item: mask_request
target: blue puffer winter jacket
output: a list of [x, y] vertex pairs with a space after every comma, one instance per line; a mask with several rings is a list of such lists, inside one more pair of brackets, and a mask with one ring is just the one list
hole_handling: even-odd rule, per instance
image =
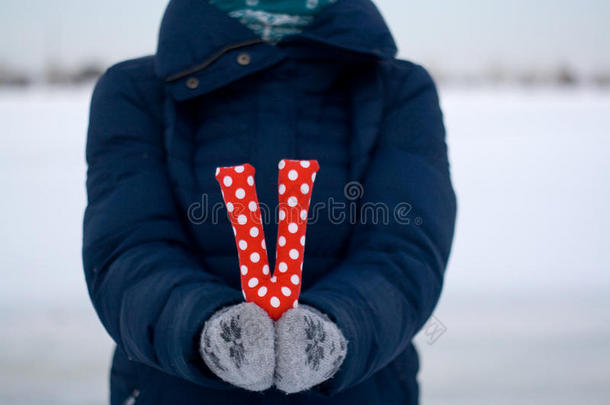
[[[263, 42], [239, 22], [203, 0], [171, 0], [163, 20], [156, 55], [115, 64], [102, 76], [93, 94], [86, 155], [88, 163], [88, 204], [84, 220], [83, 263], [90, 295], [102, 323], [117, 344], [111, 374], [111, 402], [146, 404], [400, 404], [416, 404], [418, 359], [411, 340], [430, 315], [438, 300], [453, 234], [456, 205], [450, 180], [444, 130], [435, 87], [424, 68], [395, 58], [396, 49], [391, 34], [371, 0], [340, 0], [328, 7], [300, 34], [289, 36], [276, 45]], [[317, 159], [321, 166], [313, 192], [312, 207], [319, 206], [308, 229], [301, 302], [321, 309], [337, 323], [349, 341], [348, 355], [337, 376], [313, 390], [288, 396], [272, 389], [261, 394], [244, 391], [221, 381], [208, 370], [198, 355], [198, 339], [204, 321], [219, 308], [242, 301], [237, 257], [231, 227], [221, 204], [222, 198], [213, 174], [216, 167], [248, 162], [255, 166], [259, 200], [272, 208], [277, 202], [277, 164], [280, 159]], [[268, 220], [264, 225], [270, 259], [274, 257], [276, 225]]]

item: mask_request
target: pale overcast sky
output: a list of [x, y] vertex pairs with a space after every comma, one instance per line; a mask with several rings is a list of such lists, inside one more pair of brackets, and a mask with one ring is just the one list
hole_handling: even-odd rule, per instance
[[[550, 69], [562, 64], [584, 73], [610, 69], [610, 0], [473, 0], [467, 1], [445, 0], [414, 1], [410, 0], [375, 0], [390, 25], [400, 49], [400, 56], [446, 71], [466, 73], [497, 66], [515, 70]], [[120, 60], [154, 52], [158, 27], [167, 0], [111, 0], [95, 1], [73, 0], [1, 0], [0, 5], [0, 64], [7, 64], [32, 72], [39, 72], [46, 61], [54, 61], [69, 67], [93, 60], [107, 65]]]

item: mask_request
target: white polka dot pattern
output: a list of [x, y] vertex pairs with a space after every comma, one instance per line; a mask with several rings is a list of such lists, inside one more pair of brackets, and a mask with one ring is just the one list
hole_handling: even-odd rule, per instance
[[233, 229], [236, 243], [240, 266], [242, 290], [246, 301], [254, 302], [267, 311], [272, 319], [276, 320], [287, 310], [297, 304], [301, 286], [302, 267], [304, 255], [307, 216], [316, 172], [320, 169], [316, 160], [292, 160], [284, 159], [279, 162], [278, 190], [279, 210], [278, 233], [274, 274], [270, 274], [263, 230], [261, 224], [261, 215], [254, 181], [255, 168], [248, 164], [216, 168], [216, 175]]

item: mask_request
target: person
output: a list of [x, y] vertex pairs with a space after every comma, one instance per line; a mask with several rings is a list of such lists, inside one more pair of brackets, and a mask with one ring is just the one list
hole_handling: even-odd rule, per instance
[[[414, 404], [418, 402], [418, 358], [412, 339], [430, 316], [438, 300], [453, 237], [456, 203], [451, 182], [442, 116], [434, 82], [422, 66], [396, 58], [396, 43], [372, 0], [170, 0], [162, 20], [156, 54], [123, 62], [109, 68], [97, 82], [92, 98], [86, 151], [88, 205], [84, 214], [83, 265], [90, 297], [104, 327], [116, 344], [110, 376], [111, 404], [208, 404], [217, 403], [314, 404]], [[278, 162], [284, 159], [316, 159], [320, 167], [313, 190], [302, 278], [302, 291], [297, 305], [275, 322], [260, 307], [243, 299], [233, 233], [222, 204], [222, 195], [214, 177], [215, 168], [249, 163], [256, 168], [258, 199], [271, 207], [277, 199]], [[263, 221], [269, 257], [274, 257], [276, 220]]]

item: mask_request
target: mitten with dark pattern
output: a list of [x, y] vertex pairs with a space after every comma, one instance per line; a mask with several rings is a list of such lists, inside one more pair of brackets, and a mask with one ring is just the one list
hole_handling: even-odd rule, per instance
[[306, 390], [319, 384], [330, 378], [337, 372], [344, 360], [347, 352], [347, 342], [337, 325], [326, 316], [314, 308], [300, 304], [297, 308], [286, 311], [276, 323], [275, 327], [276, 335], [276, 365], [274, 382], [277, 388], [289, 394]]
[[242, 388], [253, 391], [262, 391], [272, 386], [275, 366], [274, 322], [264, 310], [254, 303], [242, 303], [219, 310], [205, 324], [201, 336], [200, 351], [204, 361], [211, 371], [225, 381]]

